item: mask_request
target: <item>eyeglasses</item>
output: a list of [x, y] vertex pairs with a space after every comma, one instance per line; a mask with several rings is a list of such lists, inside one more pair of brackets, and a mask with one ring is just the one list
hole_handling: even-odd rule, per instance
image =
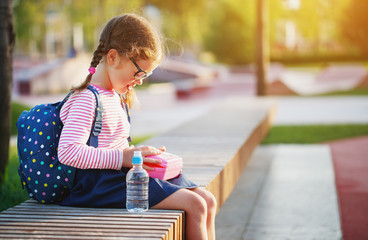
[[152, 74], [152, 72], [148, 73], [146, 72], [142, 69], [140, 67], [135, 61], [133, 58], [129, 58], [136, 67], [139, 70], [134, 74], [134, 78], [137, 80], [142, 80], [148, 77]]

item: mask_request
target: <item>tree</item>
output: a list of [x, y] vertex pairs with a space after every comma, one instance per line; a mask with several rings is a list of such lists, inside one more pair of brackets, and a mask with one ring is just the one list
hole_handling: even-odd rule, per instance
[[257, 5], [257, 18], [256, 41], [256, 55], [257, 77], [257, 95], [262, 96], [266, 95], [267, 91], [266, 87], [267, 85], [267, 80], [266, 78], [267, 74], [267, 70], [269, 62], [269, 50], [268, 25], [269, 23], [268, 0], [258, 0]]
[[255, 6], [256, 1], [221, 0], [216, 2], [212, 8], [207, 11], [210, 16], [210, 25], [208, 28], [204, 41], [204, 46], [206, 50], [213, 52], [219, 62], [230, 64], [247, 64], [254, 61], [255, 37], [254, 39], [255, 27]]
[[202, 37], [203, 37], [203, 33], [206, 22], [205, 18], [207, 6], [208, 0], [183, 0], [179, 1], [163, 0], [147, 0], [146, 3], [153, 5], [160, 9], [162, 18], [164, 23], [162, 27], [162, 30], [167, 37], [180, 41], [184, 46], [187, 49], [193, 50], [195, 52], [199, 50]]
[[366, 0], [351, 0], [350, 5], [346, 9], [344, 13], [343, 17], [341, 21], [341, 31], [344, 38], [349, 42], [359, 48], [363, 56], [368, 57], [368, 29], [367, 25], [368, 19], [368, 5]]
[[13, 50], [15, 42], [15, 36], [13, 24], [12, 9], [12, 0], [2, 0], [0, 3], [0, 103], [0, 133], [0, 181], [2, 180], [8, 160], [9, 150], [9, 144], [11, 124], [10, 120], [11, 112], [11, 102], [12, 80], [12, 69], [13, 63], [12, 58]]

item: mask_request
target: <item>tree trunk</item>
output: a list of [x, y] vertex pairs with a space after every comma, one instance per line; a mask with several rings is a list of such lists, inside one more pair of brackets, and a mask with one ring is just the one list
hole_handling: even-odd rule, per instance
[[15, 40], [15, 36], [13, 24], [12, 7], [12, 0], [1, 0], [0, 3], [0, 117], [0, 181], [2, 181], [4, 176], [6, 166], [8, 161], [9, 151], [9, 141], [11, 132], [11, 102], [12, 82], [13, 68], [12, 70], [13, 62], [13, 57], [12, 57]]
[[257, 0], [257, 15], [256, 38], [256, 58], [257, 80], [257, 95], [262, 96], [267, 94], [267, 70], [269, 62], [269, 56], [268, 21], [268, 0]]

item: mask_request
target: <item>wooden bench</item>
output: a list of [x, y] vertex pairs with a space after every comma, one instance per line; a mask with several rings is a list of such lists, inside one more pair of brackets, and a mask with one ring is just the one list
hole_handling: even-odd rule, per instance
[[[222, 206], [234, 187], [242, 171], [256, 146], [260, 143], [267, 133], [277, 108], [272, 99], [247, 97], [249, 98], [231, 98], [219, 104], [207, 113], [164, 134], [148, 140], [144, 144], [156, 146], [165, 145], [169, 152], [183, 156], [184, 160], [183, 173], [202, 187], [207, 189], [214, 194], [218, 202], [218, 209]], [[31, 238], [46, 239], [174, 239], [185, 239], [185, 212], [177, 210], [153, 210], [140, 214], [131, 214], [123, 209], [104, 209], [63, 207], [55, 205], [43, 205], [31, 200], [0, 213], [0, 238], [26, 239]]]
[[67, 207], [63, 207], [56, 205], [43, 205], [33, 200], [28, 200], [26, 202], [14, 207], [0, 213], [0, 239], [101, 239], [163, 239], [167, 240], [176, 239], [182, 239], [184, 222], [184, 216], [183, 211], [161, 210], [150, 210], [146, 213], [138, 214], [129, 213], [124, 209], [81, 208]]

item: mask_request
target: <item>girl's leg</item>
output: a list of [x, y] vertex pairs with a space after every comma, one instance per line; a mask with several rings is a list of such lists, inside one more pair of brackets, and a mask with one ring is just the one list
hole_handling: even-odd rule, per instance
[[189, 240], [208, 240], [207, 229], [207, 204], [204, 198], [203, 198], [198, 194], [192, 191], [185, 189], [180, 189], [153, 207], [151, 208], [160, 209], [167, 209], [184, 210], [186, 213], [186, 238]]
[[207, 209], [207, 227], [208, 239], [213, 240], [215, 239], [215, 219], [217, 208], [217, 203], [216, 199], [212, 193], [204, 189], [198, 188], [194, 188], [193, 191], [198, 194], [206, 201]]

